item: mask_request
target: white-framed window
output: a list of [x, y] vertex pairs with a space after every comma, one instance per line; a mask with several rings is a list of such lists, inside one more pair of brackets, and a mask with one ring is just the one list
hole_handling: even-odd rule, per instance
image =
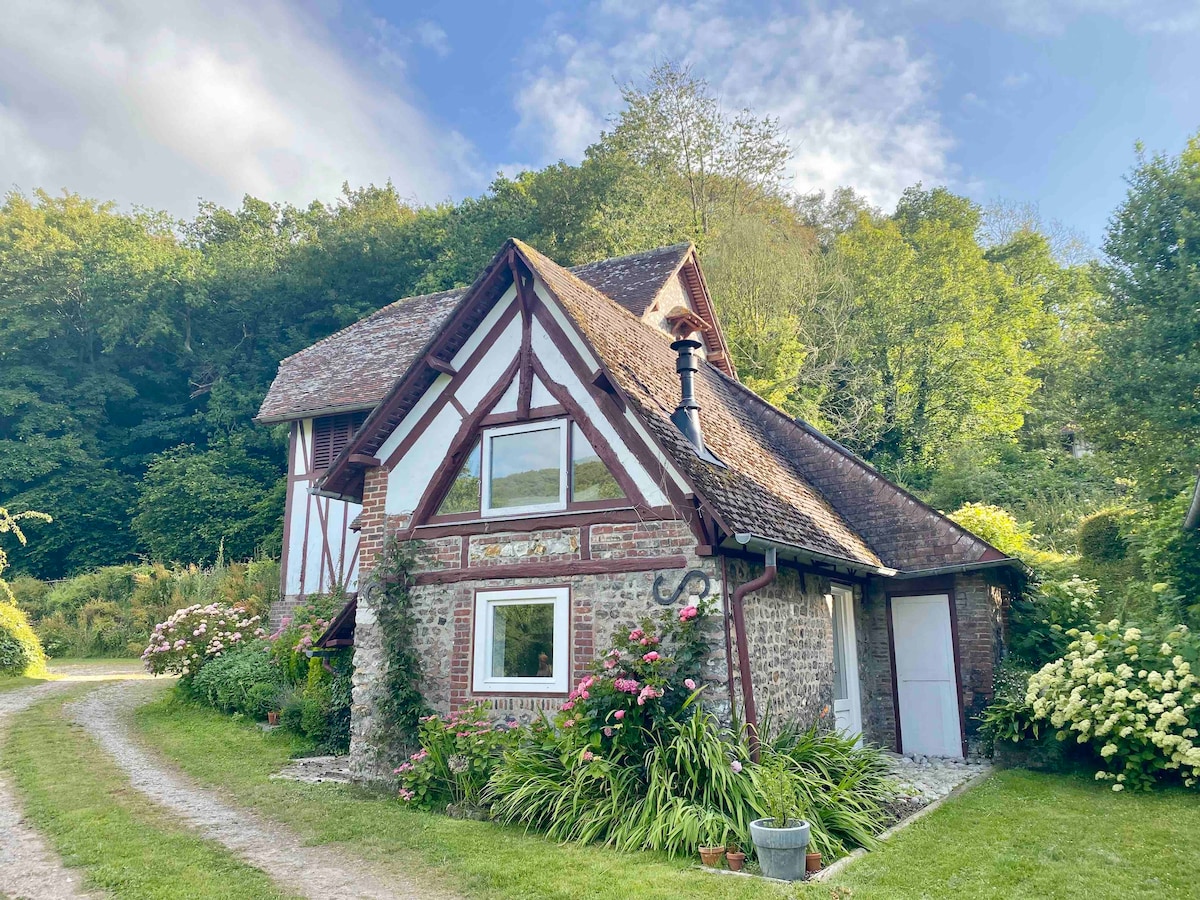
[[565, 587], [537, 588], [483, 591], [476, 592], [473, 674], [473, 690], [477, 692], [520, 693], [567, 693], [569, 683], [569, 589]]
[[567, 492], [567, 424], [564, 419], [544, 422], [528, 423], [490, 429], [484, 433], [482, 444], [482, 459], [481, 512], [483, 516], [497, 516], [559, 510], [566, 508]]

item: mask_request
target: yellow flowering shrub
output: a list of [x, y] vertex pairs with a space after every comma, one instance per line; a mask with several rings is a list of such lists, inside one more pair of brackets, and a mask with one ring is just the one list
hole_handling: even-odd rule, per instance
[[1067, 633], [1073, 639], [1063, 657], [1048, 664], [1030, 678], [1026, 698], [1035, 721], [1046, 720], [1062, 740], [1074, 739], [1077, 743], [1089, 745], [1104, 762], [1095, 778], [1112, 781], [1114, 792], [1129, 787], [1147, 788], [1160, 778], [1179, 777], [1189, 788], [1200, 782], [1200, 686], [1195, 671], [1200, 664], [1200, 640], [1183, 624], [1166, 633], [1159, 629], [1127, 627], [1115, 619], [1090, 631], [1073, 629]]

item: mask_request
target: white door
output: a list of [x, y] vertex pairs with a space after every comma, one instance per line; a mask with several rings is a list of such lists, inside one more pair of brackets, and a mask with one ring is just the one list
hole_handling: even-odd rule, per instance
[[847, 736], [855, 736], [860, 744], [862, 728], [855, 627], [852, 589], [841, 585], [833, 585], [832, 590], [832, 613], [834, 648], [834, 708], [836, 729]]
[[900, 730], [901, 749], [904, 753], [958, 758], [962, 756], [960, 720], [948, 595], [895, 597], [891, 598], [891, 610]]

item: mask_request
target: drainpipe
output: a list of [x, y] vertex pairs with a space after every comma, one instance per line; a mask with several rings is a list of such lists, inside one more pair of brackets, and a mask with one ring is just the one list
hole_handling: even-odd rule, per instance
[[[776, 549], [771, 547], [765, 550], [765, 570], [763, 574], [735, 589], [732, 602], [732, 613], [736, 630], [736, 640], [742, 697], [752, 759], [757, 762], [759, 758], [760, 743], [758, 733], [758, 722], [753, 690], [745, 623], [744, 597], [775, 582], [777, 575]], [[749, 543], [750, 535], [736, 535], [734, 539], [743, 544]]]

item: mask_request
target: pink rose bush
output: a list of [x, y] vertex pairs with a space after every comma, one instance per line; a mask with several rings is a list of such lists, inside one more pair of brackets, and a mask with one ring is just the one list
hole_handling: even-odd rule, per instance
[[146, 669], [153, 674], [172, 674], [190, 678], [209, 660], [216, 658], [245, 641], [264, 636], [264, 630], [259, 626], [260, 616], [249, 616], [242, 607], [213, 603], [206, 605], [195, 605], [178, 610], [163, 622], [156, 625], [147, 647], [141, 657]]

